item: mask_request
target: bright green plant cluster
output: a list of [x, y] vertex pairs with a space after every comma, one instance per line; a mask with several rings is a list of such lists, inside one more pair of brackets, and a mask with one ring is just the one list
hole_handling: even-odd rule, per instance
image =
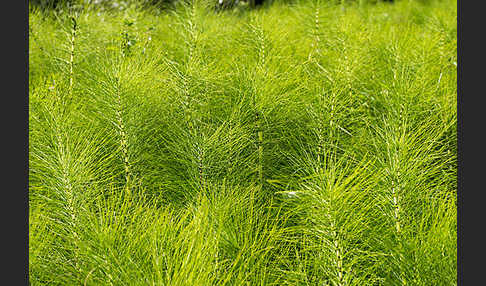
[[173, 10], [163, 11], [133, 7], [120, 11], [99, 11], [92, 7], [61, 11], [42, 11], [32, 6], [29, 13], [29, 278], [32, 285], [427, 285], [456, 285], [457, 111], [457, 0], [403, 1], [388, 3], [297, 1], [293, 4], [276, 2], [262, 9], [216, 12], [209, 0], [180, 1]]

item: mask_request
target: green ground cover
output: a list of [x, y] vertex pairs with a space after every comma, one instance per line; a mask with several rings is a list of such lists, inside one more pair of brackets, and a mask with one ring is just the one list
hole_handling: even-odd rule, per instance
[[123, 9], [109, 10], [90, 6], [64, 11], [29, 9], [29, 278], [32, 285], [456, 285], [457, 111], [457, 0], [403, 1], [388, 3], [310, 1], [278, 2], [254, 10], [243, 6], [216, 13], [210, 3], [195, 0], [166, 11], [130, 5]]

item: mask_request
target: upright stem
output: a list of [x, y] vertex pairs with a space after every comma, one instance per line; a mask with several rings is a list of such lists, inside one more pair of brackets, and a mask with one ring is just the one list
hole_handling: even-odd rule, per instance
[[76, 19], [73, 15], [71, 18], [72, 25], [71, 29], [70, 48], [69, 72], [69, 99], [72, 99], [73, 95], [74, 77], [74, 68], [75, 48], [77, 27], [77, 23]]
[[198, 163], [199, 179], [199, 183], [202, 188], [206, 187], [205, 186], [204, 173], [203, 168], [204, 152], [202, 148], [198, 153]]
[[315, 32], [314, 30], [315, 36], [315, 50], [318, 55], [320, 52], [319, 47], [320, 43], [319, 30], [320, 32], [319, 25], [320, 27], [319, 16], [319, 11], [320, 13], [319, 6], [319, 1], [316, 5], [315, 18]]
[[[395, 226], [398, 238], [399, 247], [400, 253], [400, 260], [399, 262], [401, 275], [402, 285], [408, 285], [406, 278], [405, 272], [403, 266], [403, 252], [402, 254], [403, 248], [402, 232], [401, 219], [401, 199], [400, 195], [401, 191], [401, 174], [399, 168], [396, 175], [396, 188], [397, 186], [396, 192], [392, 184], [393, 188], [394, 212], [396, 225]], [[404, 120], [403, 115], [403, 105], [400, 105], [399, 115], [400, 131], [400, 137], [405, 134], [405, 125], [403, 121]], [[401, 140], [399, 140], [398, 151], [398, 157], [401, 158]]]
[[[77, 241], [78, 243], [79, 236], [75, 229], [77, 219], [75, 206], [76, 202], [76, 196], [75, 192], [73, 188], [73, 183], [70, 177], [70, 173], [69, 166], [71, 162], [69, 162], [70, 159], [68, 145], [66, 146], [62, 136], [61, 135], [65, 132], [64, 127], [60, 121], [63, 119], [56, 116], [54, 119], [55, 128], [57, 145], [57, 158], [61, 169], [60, 180], [62, 191], [66, 196], [66, 205], [68, 217], [66, 218], [71, 226], [71, 233], [74, 239], [73, 242], [74, 252], [78, 250]], [[79, 271], [79, 265], [78, 260], [75, 253], [73, 253], [73, 259], [75, 268]]]
[[[258, 181], [261, 188], [263, 188], [264, 181], [263, 164], [263, 136], [262, 111], [260, 107], [257, 103], [257, 97], [261, 91], [257, 88], [254, 94], [254, 100], [255, 116], [257, 128], [257, 139], [258, 161], [258, 167], [257, 165], [258, 173]], [[258, 48], [259, 52], [258, 70], [257, 79], [261, 79], [261, 81], [258, 81], [258, 85], [265, 82], [266, 72], [265, 68], [266, 66], [265, 41], [263, 31], [261, 27], [258, 27], [257, 31], [257, 37], [260, 44]]]
[[401, 144], [402, 144], [401, 139], [405, 132], [405, 126], [403, 120], [403, 106], [400, 106], [398, 119], [399, 123], [392, 128], [393, 136], [399, 136], [394, 138], [397, 145], [393, 149], [388, 151], [392, 154], [390, 161], [391, 175], [390, 181], [391, 183], [391, 198], [392, 202], [391, 205], [393, 210], [392, 214], [394, 231], [397, 238], [398, 258], [398, 266], [400, 274], [399, 278], [401, 285], [407, 285], [405, 269], [403, 264], [404, 260], [403, 253], [404, 249], [404, 245], [402, 233], [403, 233], [402, 216], [402, 187], [401, 180], [400, 163], [402, 151]]
[[122, 102], [120, 87], [120, 76], [118, 75], [116, 79], [116, 98], [115, 96], [116, 104], [116, 110], [115, 110], [118, 123], [118, 133], [119, 131], [121, 149], [125, 173], [126, 184], [129, 189], [130, 177], [130, 166], [129, 161], [128, 142], [127, 137], [126, 130], [122, 114], [123, 107]]
[[[319, 172], [321, 172], [324, 167], [324, 143], [325, 145], [324, 138], [324, 125], [323, 114], [319, 114], [318, 120], [317, 135], [318, 136], [317, 157]], [[319, 101], [319, 108], [321, 111], [324, 110], [323, 101], [323, 95], [321, 94], [320, 93], [318, 97]]]
[[400, 201], [399, 190], [395, 190], [397, 189], [394, 187], [392, 187], [393, 206], [394, 210], [395, 229], [398, 236], [400, 236], [401, 232], [400, 212]]
[[[192, 100], [189, 88], [189, 81], [191, 78], [192, 69], [195, 64], [194, 61], [197, 55], [197, 49], [198, 33], [196, 23], [196, 14], [197, 6], [196, 0], [192, 0], [190, 10], [188, 25], [189, 42], [188, 45], [188, 59], [186, 63], [186, 70], [185, 75], [182, 80], [183, 90], [183, 104], [184, 112], [188, 126], [189, 131], [192, 136], [196, 137], [201, 135], [198, 126], [195, 126], [194, 118], [192, 113], [191, 106]], [[201, 145], [198, 144], [195, 151], [197, 158], [197, 168], [199, 180], [199, 184], [201, 188], [205, 188], [204, 157], [204, 142], [201, 142]]]
[[259, 114], [260, 112], [257, 111], [256, 116], [256, 118], [258, 126], [258, 133], [257, 131], [258, 137], [258, 169], [259, 183], [262, 188], [263, 186], [263, 134], [261, 120]]
[[344, 284], [344, 279], [343, 260], [341, 250], [341, 248], [337, 231], [336, 232], [334, 221], [333, 223], [332, 221], [331, 226], [333, 229], [332, 235], [334, 243], [334, 248], [336, 263], [338, 284], [336, 285], [343, 286]]
[[129, 156], [129, 146], [127, 132], [125, 125], [125, 122], [123, 118], [123, 108], [124, 110], [121, 88], [121, 76], [123, 65], [125, 59], [128, 55], [129, 44], [128, 43], [129, 39], [128, 35], [128, 31], [124, 30], [122, 34], [121, 44], [120, 61], [118, 64], [118, 69], [116, 77], [115, 90], [115, 109], [116, 117], [118, 125], [118, 130], [119, 136], [123, 162], [125, 174], [125, 179], [126, 187], [129, 194], [130, 192], [130, 188], [131, 170]]
[[[314, 48], [309, 55], [309, 59], [317, 65], [318, 65], [318, 60], [315, 56], [319, 56], [320, 52], [320, 35], [319, 37], [320, 29], [320, 23], [319, 19], [320, 7], [320, 1], [315, 2], [314, 25], [314, 30], [313, 34], [314, 38]], [[317, 153], [318, 171], [322, 172], [324, 165], [324, 147], [325, 141], [324, 130], [324, 125], [323, 114], [319, 114], [317, 122], [318, 126], [317, 127]], [[323, 92], [320, 92], [318, 96], [318, 107], [320, 111], [324, 110], [324, 98]]]
[[399, 263], [401, 284], [403, 285], [407, 285], [407, 283], [404, 269], [402, 264], [404, 260], [402, 252], [403, 250], [402, 232], [400, 212], [401, 212], [400, 203], [400, 194], [399, 183], [396, 189], [395, 186], [392, 186], [392, 193], [394, 213], [395, 226], [395, 230], [397, 237], [398, 241], [399, 257]]

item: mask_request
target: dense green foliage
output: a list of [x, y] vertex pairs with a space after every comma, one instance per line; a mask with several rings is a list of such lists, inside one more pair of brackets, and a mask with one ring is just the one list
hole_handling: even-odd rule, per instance
[[297, 1], [293, 4], [276, 2], [261, 9], [217, 12], [202, 0], [181, 2], [172, 10], [163, 11], [133, 6], [116, 12], [91, 8], [45, 11], [31, 5], [29, 15], [29, 272], [31, 285], [456, 285], [456, 178], [457, 13], [455, 0], [378, 2], [344, 1], [337, 5], [328, 1]]

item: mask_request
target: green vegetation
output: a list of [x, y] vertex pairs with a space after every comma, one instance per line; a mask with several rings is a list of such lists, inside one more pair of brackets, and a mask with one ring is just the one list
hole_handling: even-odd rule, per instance
[[29, 15], [29, 272], [31, 285], [426, 285], [456, 285], [457, 246], [456, 241], [457, 154], [456, 143], [457, 17], [456, 0], [400, 1], [389, 3], [362, 1], [312, 1], [276, 2], [258, 9], [238, 8], [216, 12], [212, 1], [178, 1], [173, 9], [166, 10], [132, 5], [120, 10], [102, 10], [92, 5], [68, 10], [43, 10], [31, 5]]

